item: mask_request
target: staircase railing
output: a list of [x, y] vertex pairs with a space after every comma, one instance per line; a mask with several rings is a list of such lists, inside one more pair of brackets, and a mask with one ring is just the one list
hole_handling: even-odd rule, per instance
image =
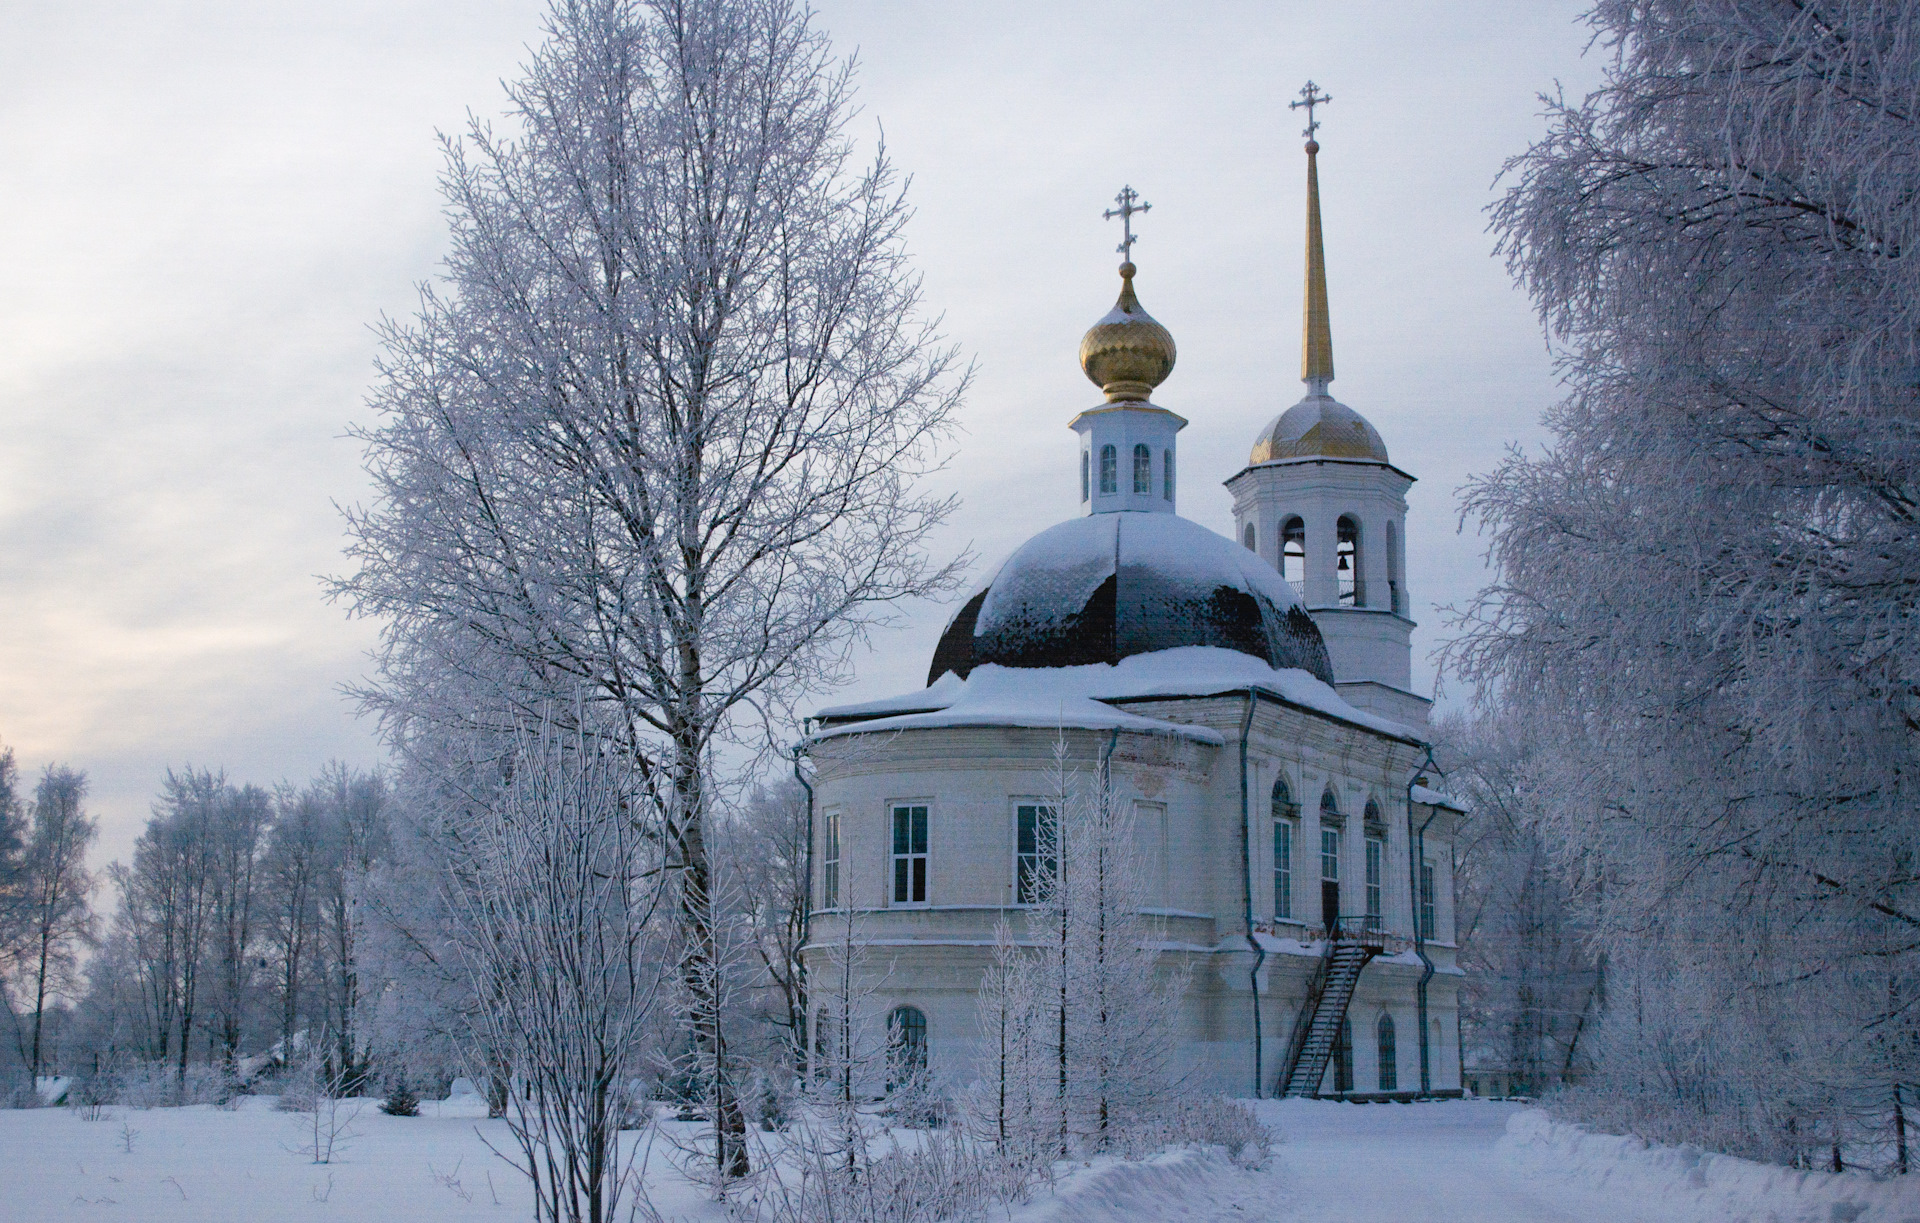
[[[1322, 953], [1309, 980], [1305, 997], [1290, 1040], [1288, 1053], [1279, 1085], [1281, 1095], [1314, 1094], [1318, 1086], [1317, 1080], [1303, 1091], [1294, 1091], [1294, 1081], [1327, 997], [1327, 989], [1337, 951], [1344, 947], [1358, 953], [1361, 958], [1337, 1005], [1340, 1013], [1328, 1017], [1330, 1023], [1337, 1026], [1343, 1019], [1366, 962], [1386, 950], [1389, 940], [1375, 916], [1339, 916], [1318, 932], [1322, 942]], [[1326, 1053], [1329, 1058], [1333, 1042], [1329, 1042]], [[1326, 1071], [1323, 1063], [1320, 1074]]]

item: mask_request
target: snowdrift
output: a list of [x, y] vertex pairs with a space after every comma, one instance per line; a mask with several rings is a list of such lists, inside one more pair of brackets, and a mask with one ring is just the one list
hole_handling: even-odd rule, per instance
[[1881, 1178], [1865, 1173], [1804, 1172], [1707, 1152], [1695, 1147], [1656, 1146], [1637, 1138], [1593, 1133], [1556, 1121], [1540, 1110], [1528, 1110], [1511, 1118], [1497, 1148], [1527, 1177], [1560, 1182], [1630, 1201], [1660, 1202], [1670, 1207], [1672, 1223], [1920, 1223], [1920, 1177]]

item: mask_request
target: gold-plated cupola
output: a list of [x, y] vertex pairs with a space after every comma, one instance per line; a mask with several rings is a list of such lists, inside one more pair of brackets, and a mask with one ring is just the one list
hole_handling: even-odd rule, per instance
[[1153, 389], [1166, 379], [1175, 365], [1177, 350], [1171, 333], [1141, 307], [1132, 284], [1137, 270], [1131, 260], [1121, 264], [1122, 288], [1115, 306], [1086, 333], [1080, 345], [1079, 360], [1088, 378], [1103, 389], [1108, 402], [1147, 402]]

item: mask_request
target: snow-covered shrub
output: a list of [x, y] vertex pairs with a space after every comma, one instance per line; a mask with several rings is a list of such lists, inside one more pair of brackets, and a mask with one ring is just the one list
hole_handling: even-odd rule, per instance
[[989, 1218], [997, 1208], [1024, 1199], [1036, 1179], [1029, 1169], [1005, 1159], [989, 1145], [973, 1140], [956, 1128], [932, 1132], [914, 1146], [898, 1146], [876, 1158], [850, 1158], [829, 1143], [814, 1143], [801, 1133], [787, 1158], [771, 1166], [757, 1194], [758, 1217], [774, 1223], [960, 1223]]
[[1176, 1145], [1214, 1146], [1222, 1149], [1233, 1164], [1250, 1170], [1264, 1167], [1269, 1161], [1275, 1134], [1242, 1104], [1218, 1096], [1188, 1097], [1174, 1095], [1153, 1111], [1126, 1118], [1120, 1128], [1120, 1151], [1131, 1158], [1139, 1158]]

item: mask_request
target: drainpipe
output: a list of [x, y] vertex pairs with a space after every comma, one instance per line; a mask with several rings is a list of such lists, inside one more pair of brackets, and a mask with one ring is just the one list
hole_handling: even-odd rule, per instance
[[1258, 991], [1258, 974], [1267, 955], [1254, 934], [1251, 870], [1248, 740], [1258, 692], [1250, 687], [1246, 693], [1247, 703], [1239, 740], [1241, 839], [1243, 874], [1243, 914], [1246, 938], [1256, 957], [1249, 976], [1249, 990], [1253, 1022], [1253, 1094], [1256, 1099], [1263, 1098], [1264, 1076], [1262, 1022]]
[[1427, 783], [1427, 769], [1439, 773], [1429, 745], [1424, 761], [1416, 769], [1407, 786], [1407, 815], [1410, 849], [1409, 875], [1410, 881], [1410, 903], [1415, 951], [1424, 968], [1416, 988], [1419, 1035], [1421, 1095], [1431, 1093], [1430, 1040], [1428, 1010], [1428, 985], [1436, 970], [1424, 947], [1424, 931], [1420, 918], [1421, 896], [1420, 867], [1424, 859], [1424, 832], [1438, 813], [1432, 810], [1416, 832], [1413, 826], [1414, 789]]

